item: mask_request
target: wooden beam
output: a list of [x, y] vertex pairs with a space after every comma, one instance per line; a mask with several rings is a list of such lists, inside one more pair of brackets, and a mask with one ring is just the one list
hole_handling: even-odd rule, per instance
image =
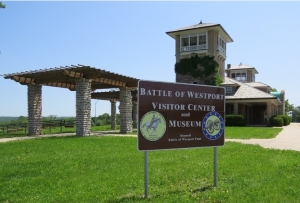
[[79, 78], [77, 79], [82, 78], [83, 78], [83, 74], [78, 72], [68, 70], [64, 70], [64, 75], [67, 75], [74, 78]]
[[72, 89], [76, 90], [75, 89], [75, 85], [73, 84], [64, 83], [56, 82], [50, 83], [50, 82], [48, 83], [44, 83], [41, 85], [49, 86], [58, 87]]
[[97, 82], [105, 84], [109, 84], [114, 85], [120, 87], [126, 87], [126, 83], [124, 82], [114, 80], [106, 78], [95, 78], [97, 79], [92, 79], [93, 82]]
[[30, 78], [23, 77], [17, 76], [13, 76], [13, 80], [15, 80], [17, 82], [28, 84], [34, 84], [34, 79]]

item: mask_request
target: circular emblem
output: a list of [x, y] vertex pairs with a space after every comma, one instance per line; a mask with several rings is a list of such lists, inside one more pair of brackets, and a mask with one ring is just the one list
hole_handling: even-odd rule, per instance
[[205, 115], [205, 116], [202, 123], [202, 130], [206, 138], [207, 138], [210, 140], [216, 140], [221, 136], [224, 131], [224, 121], [222, 117], [219, 113], [215, 112], [210, 112]]
[[163, 137], [164, 133], [165, 135], [166, 127], [166, 122], [164, 116], [158, 112], [154, 111], [149, 111], [151, 112], [147, 112], [142, 118], [140, 122], [140, 130], [144, 138], [150, 141], [156, 141]]

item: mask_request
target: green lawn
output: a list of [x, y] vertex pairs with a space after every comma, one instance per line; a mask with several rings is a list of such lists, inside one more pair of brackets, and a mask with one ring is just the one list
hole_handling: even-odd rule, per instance
[[225, 130], [225, 138], [228, 139], [264, 139], [273, 138], [277, 136], [282, 130], [282, 128], [262, 127], [226, 127]]
[[[225, 132], [225, 138], [232, 139], [239, 139], [262, 138], [260, 139], [272, 138], [276, 137], [278, 134], [282, 129], [282, 128], [260, 127], [226, 127]], [[60, 133], [62, 130], [62, 133], [75, 133], [76, 129], [74, 128], [63, 128], [65, 127], [61, 128], [43, 129], [43, 134], [51, 134]], [[0, 133], [0, 138], [18, 137], [25, 136], [26, 136], [24, 132], [4, 133]], [[111, 127], [110, 125], [105, 125], [107, 126], [92, 126], [91, 129], [93, 132], [98, 131], [109, 131]], [[136, 129], [134, 129], [132, 134], [137, 134]], [[117, 129], [120, 129], [120, 126], [118, 124]]]
[[22, 203], [71, 202], [104, 202], [108, 203], [125, 202], [153, 202], [157, 203], [184, 202], [244, 202], [299, 202], [300, 196], [300, 175], [299, 152], [267, 149], [252, 145], [245, 145], [238, 143], [227, 143], [222, 147], [218, 148], [218, 186], [213, 188], [213, 148], [205, 148], [178, 150], [155, 151], [149, 152], [149, 198], [144, 200], [144, 167], [143, 152], [137, 151], [137, 140], [133, 137], [61, 137], [9, 142], [0, 144], [0, 202], [18, 202]]

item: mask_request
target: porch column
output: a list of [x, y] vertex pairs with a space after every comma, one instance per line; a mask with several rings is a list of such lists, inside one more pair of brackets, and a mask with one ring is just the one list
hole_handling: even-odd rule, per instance
[[115, 130], [116, 128], [116, 101], [114, 100], [110, 100], [111, 104], [111, 130]]
[[234, 110], [233, 108], [234, 111], [233, 112], [234, 114], [238, 114], [238, 103], [234, 103]]
[[40, 85], [35, 85], [31, 84], [29, 85], [28, 86], [28, 90], [27, 94], [28, 96], [28, 135], [41, 135], [42, 133], [42, 86]]
[[90, 135], [91, 129], [91, 80], [83, 78], [81, 79], [76, 80], [76, 136], [81, 136]]
[[120, 88], [120, 104], [119, 108], [120, 114], [120, 133], [127, 134], [125, 133], [132, 132], [132, 100], [131, 91], [130, 89], [125, 87], [126, 88]]
[[137, 128], [138, 116], [138, 108], [137, 101], [133, 101], [132, 107], [133, 115], [133, 128]]
[[267, 108], [266, 111], [267, 115], [266, 116], [267, 122], [269, 125], [269, 120], [272, 115], [272, 103], [270, 102], [265, 103], [267, 104]]

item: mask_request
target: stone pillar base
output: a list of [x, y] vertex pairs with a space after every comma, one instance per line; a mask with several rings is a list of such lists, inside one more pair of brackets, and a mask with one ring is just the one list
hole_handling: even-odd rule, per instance
[[111, 100], [111, 130], [116, 130], [116, 102], [115, 100]]
[[91, 129], [91, 81], [83, 78], [76, 81], [76, 136], [81, 136], [90, 135]]
[[131, 133], [132, 131], [132, 99], [131, 92], [129, 88], [121, 88], [120, 91], [120, 104], [119, 108], [120, 114], [120, 133], [126, 134], [127, 133]]
[[28, 85], [28, 131], [28, 135], [41, 135], [42, 133], [42, 86], [40, 85]]

